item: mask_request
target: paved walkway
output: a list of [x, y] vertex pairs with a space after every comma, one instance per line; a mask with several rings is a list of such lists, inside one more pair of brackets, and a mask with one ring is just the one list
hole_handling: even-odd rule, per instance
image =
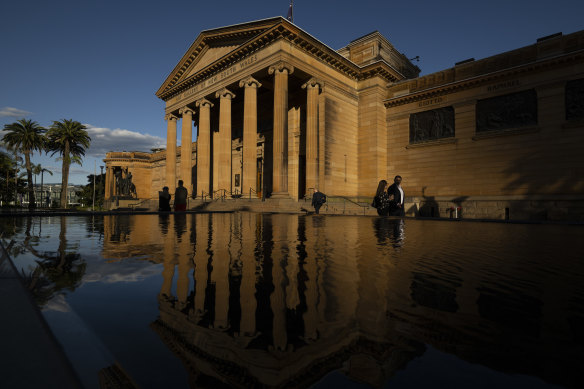
[[27, 388], [78, 388], [82, 387], [63, 351], [51, 332], [42, 315], [19, 276], [11, 260], [0, 241], [0, 377], [1, 387], [14, 389]]

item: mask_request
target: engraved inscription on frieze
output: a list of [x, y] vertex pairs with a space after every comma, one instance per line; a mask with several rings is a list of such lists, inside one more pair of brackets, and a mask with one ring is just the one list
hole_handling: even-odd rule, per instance
[[565, 94], [566, 120], [570, 121], [573, 120], [584, 120], [584, 79], [579, 79], [577, 80], [568, 81], [566, 85]]
[[249, 57], [231, 66], [222, 72], [210, 77], [203, 81], [193, 86], [184, 92], [179, 94], [168, 101], [171, 105], [186, 98], [222, 80], [223, 80], [239, 71], [244, 69], [257, 62], [259, 57], [258, 58], [258, 54], [254, 54]]
[[525, 91], [477, 101], [476, 108], [476, 131], [481, 132], [514, 128], [537, 125], [537, 95], [535, 89]]
[[416, 143], [434, 140], [451, 137], [454, 137], [455, 133], [454, 120], [454, 108], [450, 106], [442, 108], [416, 113], [410, 115], [410, 143]]

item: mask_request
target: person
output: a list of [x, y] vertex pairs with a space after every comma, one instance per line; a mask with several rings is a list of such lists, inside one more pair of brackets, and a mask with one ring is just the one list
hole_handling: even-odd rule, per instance
[[175, 212], [186, 211], [188, 193], [187, 189], [183, 186], [183, 181], [179, 179], [178, 184], [179, 185], [175, 190], [175, 199], [174, 204]]
[[166, 185], [161, 192], [160, 190], [159, 193], [159, 210], [163, 212], [170, 212], [171, 210], [170, 206], [171, 194], [169, 193], [169, 189]]
[[319, 210], [322, 205], [326, 202], [326, 195], [323, 193], [318, 191], [318, 189], [315, 189], [312, 199], [312, 206], [314, 207], [316, 215], [317, 214], [319, 214]]
[[403, 189], [401, 187], [402, 178], [400, 175], [396, 175], [394, 179], [394, 183], [386, 190], [390, 198], [393, 196], [390, 206], [389, 215], [392, 216], [405, 216], [404, 205], [404, 201], [405, 197]]
[[391, 199], [387, 191], [388, 187], [388, 182], [385, 180], [381, 180], [378, 185], [377, 191], [375, 196], [373, 200], [372, 206], [377, 209], [377, 213], [381, 216], [385, 216], [389, 215], [390, 206], [392, 198]]

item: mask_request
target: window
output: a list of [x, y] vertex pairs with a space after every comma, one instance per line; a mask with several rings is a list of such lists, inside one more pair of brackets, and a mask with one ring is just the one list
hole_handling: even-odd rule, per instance
[[410, 115], [410, 143], [417, 143], [445, 138], [454, 137], [455, 133], [454, 122], [454, 111], [453, 107], [447, 107], [416, 113]]
[[500, 130], [537, 125], [537, 98], [536, 91], [534, 89], [525, 91], [496, 97], [487, 99], [479, 100], [476, 106], [476, 133], [496, 130]]
[[584, 120], [584, 79], [568, 81], [566, 85], [565, 94], [565, 101], [566, 119], [567, 121], [580, 120]]

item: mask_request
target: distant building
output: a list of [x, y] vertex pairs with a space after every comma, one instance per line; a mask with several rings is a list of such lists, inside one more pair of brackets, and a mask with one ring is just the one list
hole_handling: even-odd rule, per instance
[[[302, 199], [316, 188], [330, 195], [370, 200], [380, 179], [392, 180], [395, 175], [403, 176], [407, 215], [446, 216], [455, 209], [466, 217], [491, 218], [584, 219], [584, 155], [581, 150], [584, 139], [584, 31], [566, 35], [558, 34], [540, 39], [532, 45], [483, 59], [461, 61], [449, 69], [419, 77], [419, 69], [378, 32], [368, 34], [335, 51], [285, 19], [279, 17], [202, 31], [156, 93], [166, 104], [167, 150], [151, 152], [107, 152], [106, 201], [119, 195], [116, 181], [124, 170], [132, 174], [138, 199], [155, 198], [164, 185], [173, 192], [180, 178], [191, 194], [212, 196], [224, 193], [249, 193], [261, 197]], [[193, 123], [198, 131], [197, 142], [192, 142]], [[180, 135], [182, 147], [177, 147], [177, 131]]]
[[[34, 185], [35, 197], [36, 206], [40, 208], [60, 207], [61, 190], [62, 186], [61, 184], [43, 184], [42, 191], [41, 190], [41, 184]], [[67, 204], [70, 206], [80, 205], [79, 198], [77, 192], [81, 191], [83, 186], [81, 185], [68, 185], [67, 190]], [[28, 191], [21, 195], [22, 205], [28, 205], [29, 201]], [[19, 197], [18, 201], [20, 201]]]

